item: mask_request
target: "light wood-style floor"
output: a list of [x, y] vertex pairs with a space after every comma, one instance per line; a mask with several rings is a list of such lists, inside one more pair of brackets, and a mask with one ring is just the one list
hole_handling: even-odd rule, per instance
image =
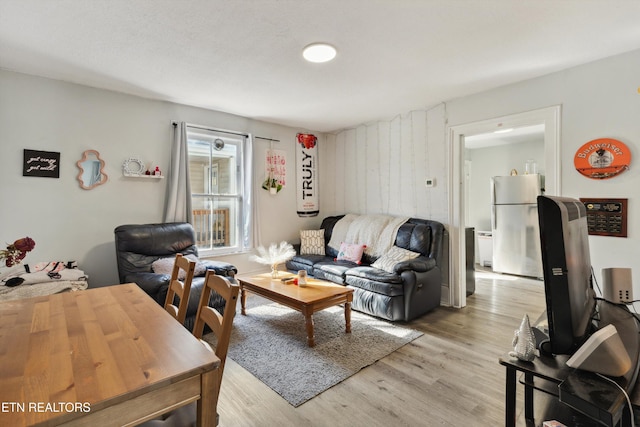
[[[504, 426], [504, 368], [498, 362], [499, 357], [510, 350], [514, 331], [519, 325], [526, 312], [533, 323], [544, 310], [544, 282], [482, 272], [477, 272], [476, 293], [467, 299], [467, 307], [460, 309], [441, 307], [406, 325], [426, 334], [297, 408], [293, 407], [273, 391], [230, 359], [226, 365], [218, 409], [221, 427], [246, 426], [449, 426]], [[518, 395], [518, 402], [522, 403], [522, 396]]]

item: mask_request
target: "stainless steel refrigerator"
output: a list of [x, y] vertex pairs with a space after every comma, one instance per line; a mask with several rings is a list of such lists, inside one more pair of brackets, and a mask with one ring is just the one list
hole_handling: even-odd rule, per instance
[[492, 228], [493, 254], [492, 265], [493, 271], [498, 272], [539, 278], [543, 277], [537, 208], [537, 196], [542, 194], [542, 177], [538, 174], [512, 176], [497, 176], [491, 178]]

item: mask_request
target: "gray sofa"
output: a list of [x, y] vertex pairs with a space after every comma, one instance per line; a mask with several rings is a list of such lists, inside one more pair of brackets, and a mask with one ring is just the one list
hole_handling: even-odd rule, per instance
[[303, 269], [311, 276], [347, 286], [354, 289], [353, 309], [378, 317], [393, 321], [409, 321], [422, 315], [440, 305], [444, 255], [443, 250], [447, 233], [442, 223], [429, 220], [411, 218], [400, 226], [395, 241], [395, 246], [419, 253], [418, 257], [395, 265], [393, 273], [370, 266], [376, 259], [364, 254], [360, 264], [344, 260], [336, 261], [338, 251], [328, 245], [335, 225], [345, 215], [325, 217], [320, 227], [324, 230], [325, 248], [325, 255], [300, 255], [300, 245], [294, 245], [298, 254], [286, 264], [287, 269], [293, 273]]

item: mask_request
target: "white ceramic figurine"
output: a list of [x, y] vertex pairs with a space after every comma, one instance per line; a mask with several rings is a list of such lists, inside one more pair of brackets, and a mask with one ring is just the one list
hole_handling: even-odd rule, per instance
[[518, 330], [515, 331], [512, 343], [514, 350], [509, 353], [509, 356], [518, 358], [519, 360], [526, 361], [530, 361], [534, 360], [536, 353], [536, 340], [530, 325], [529, 316], [525, 314]]

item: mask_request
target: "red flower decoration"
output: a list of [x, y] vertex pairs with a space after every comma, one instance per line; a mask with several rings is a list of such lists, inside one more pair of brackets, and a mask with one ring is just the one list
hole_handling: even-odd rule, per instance
[[0, 260], [5, 259], [5, 265], [8, 267], [18, 264], [25, 258], [27, 253], [34, 249], [35, 245], [35, 241], [29, 237], [25, 237], [17, 240], [12, 244], [8, 244], [6, 250], [0, 250]]
[[311, 134], [304, 134], [300, 133], [298, 134], [297, 135], [297, 140], [305, 149], [309, 149], [314, 148], [316, 144], [317, 138], [315, 135]]
[[24, 252], [28, 252], [34, 249], [35, 245], [35, 241], [29, 237], [27, 237], [16, 240], [13, 245], [19, 251]]

